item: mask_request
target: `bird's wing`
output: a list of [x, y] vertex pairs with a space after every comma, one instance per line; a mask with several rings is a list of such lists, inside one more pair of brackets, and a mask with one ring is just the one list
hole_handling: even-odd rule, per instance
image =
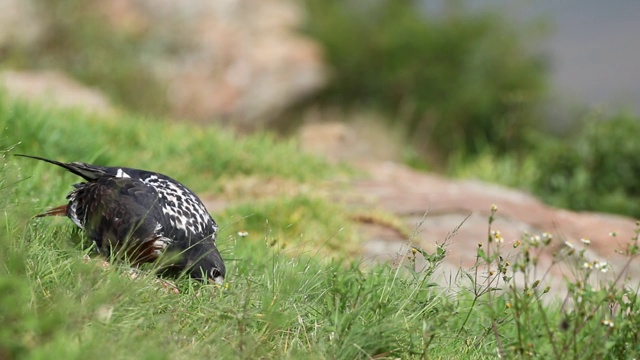
[[211, 236], [213, 240], [217, 231], [217, 225], [200, 199], [191, 191], [183, 185], [172, 179], [162, 176], [152, 176], [142, 179], [144, 183], [154, 188], [158, 192], [160, 199], [159, 204], [163, 216], [167, 221], [165, 228], [168, 234], [178, 237], [186, 237], [190, 243], [191, 240], [200, 240]]
[[152, 252], [159, 253], [169, 244], [170, 239], [164, 236], [163, 221], [159, 203], [160, 199], [156, 190], [137, 179], [127, 178], [103, 177], [91, 182], [80, 184], [70, 195], [70, 217], [79, 219], [91, 239], [95, 241], [100, 251], [107, 255], [111, 254], [114, 249], [126, 249], [133, 252], [126, 254], [131, 257], [139, 257], [141, 253]]

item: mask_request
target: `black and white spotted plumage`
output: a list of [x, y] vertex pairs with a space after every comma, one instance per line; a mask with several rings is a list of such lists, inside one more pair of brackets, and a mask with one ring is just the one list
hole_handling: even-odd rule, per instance
[[193, 192], [172, 178], [159, 173], [124, 167], [106, 167], [77, 162], [65, 163], [29, 155], [18, 155], [48, 162], [62, 167], [86, 180], [74, 185], [74, 189], [67, 197], [69, 203], [52, 209], [39, 216], [56, 215], [66, 215], [79, 227], [85, 230], [104, 256], [124, 255], [134, 264], [156, 261], [164, 252], [177, 253], [164, 268], [164, 272], [179, 273], [185, 271], [193, 278], [204, 280], [209, 279], [221, 284], [225, 275], [225, 265], [215, 244], [218, 227], [202, 202]]

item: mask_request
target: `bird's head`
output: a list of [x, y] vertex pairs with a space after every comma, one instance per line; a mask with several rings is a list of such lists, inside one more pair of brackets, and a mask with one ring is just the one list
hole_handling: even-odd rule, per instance
[[215, 284], [222, 285], [226, 272], [226, 268], [219, 252], [214, 243], [202, 242], [194, 245], [189, 249], [187, 249], [183, 255], [187, 261], [187, 270], [190, 277], [202, 281], [213, 281]]

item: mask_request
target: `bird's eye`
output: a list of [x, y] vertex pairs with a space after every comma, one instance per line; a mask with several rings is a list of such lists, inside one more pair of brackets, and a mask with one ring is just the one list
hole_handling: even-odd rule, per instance
[[215, 279], [222, 276], [218, 269], [215, 268], [210, 271], [210, 277], [213, 279]]

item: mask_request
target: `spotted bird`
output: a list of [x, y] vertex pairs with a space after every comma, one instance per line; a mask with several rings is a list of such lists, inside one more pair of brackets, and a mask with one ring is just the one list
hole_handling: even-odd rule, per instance
[[211, 280], [219, 285], [224, 281], [225, 265], [215, 243], [218, 227], [199, 197], [178, 181], [160, 173], [124, 167], [106, 167], [77, 162], [65, 163], [36, 156], [17, 154], [18, 156], [41, 160], [61, 167], [86, 180], [73, 185], [74, 189], [67, 196], [68, 203], [51, 209], [35, 216], [66, 216], [87, 233], [88, 237], [95, 243], [97, 251], [109, 259], [118, 256], [124, 256], [134, 265], [157, 261], [164, 253], [172, 253], [177, 255], [168, 258], [168, 263], [163, 263], [161, 272], [175, 275], [187, 272], [190, 277], [204, 281]]

